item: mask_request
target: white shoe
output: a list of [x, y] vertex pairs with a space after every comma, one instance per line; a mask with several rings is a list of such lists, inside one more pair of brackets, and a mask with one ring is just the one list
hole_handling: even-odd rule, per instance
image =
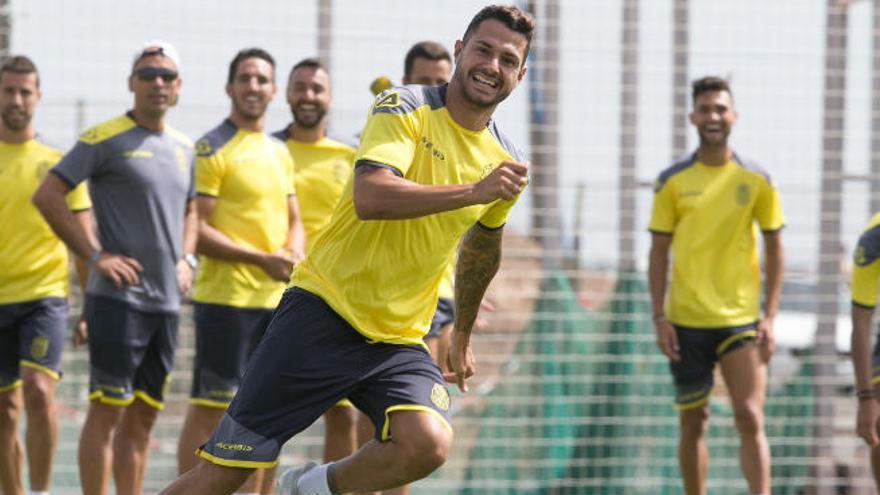
[[275, 488], [277, 495], [309, 495], [300, 492], [297, 486], [298, 481], [305, 473], [318, 466], [318, 464], [314, 462], [309, 462], [307, 464], [289, 469], [283, 472], [281, 476], [277, 480]]

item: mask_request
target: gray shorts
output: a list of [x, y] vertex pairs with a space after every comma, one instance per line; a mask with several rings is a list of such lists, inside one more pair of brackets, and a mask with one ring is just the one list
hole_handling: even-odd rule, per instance
[[60, 379], [61, 373], [60, 368], [61, 358], [67, 326], [68, 304], [66, 298], [49, 297], [31, 301], [0, 305], [0, 392], [17, 387], [20, 383], [20, 366], [26, 366], [44, 372], [56, 380]]
[[146, 312], [135, 309], [123, 301], [100, 296], [86, 295], [85, 312], [89, 335], [88, 341], [90, 358], [90, 400], [97, 400], [106, 404], [124, 406], [129, 405], [136, 396], [152, 407], [162, 410], [165, 391], [169, 382], [177, 342], [178, 314]]
[[237, 391], [249, 357], [262, 337], [271, 319], [274, 310], [254, 308], [241, 308], [223, 305], [194, 303], [194, 313], [196, 336], [196, 347], [191, 394], [191, 403], [209, 407], [226, 408]]

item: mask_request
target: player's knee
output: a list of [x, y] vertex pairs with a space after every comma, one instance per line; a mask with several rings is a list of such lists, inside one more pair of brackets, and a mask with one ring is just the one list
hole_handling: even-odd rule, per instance
[[407, 466], [407, 472], [415, 479], [421, 479], [440, 467], [446, 462], [451, 445], [451, 434], [444, 428], [439, 427], [420, 432], [403, 442], [404, 452], [403, 458]]
[[734, 411], [735, 421], [737, 429], [741, 435], [755, 435], [761, 432], [763, 428], [763, 414], [761, 408], [755, 404], [746, 403], [734, 407]]
[[703, 407], [684, 411], [680, 415], [680, 426], [681, 436], [685, 439], [695, 439], [703, 437], [707, 431], [709, 415], [707, 408]]
[[20, 414], [20, 408], [17, 402], [15, 401], [12, 393], [0, 393], [0, 432], [14, 431]]
[[34, 412], [47, 411], [54, 406], [53, 393], [54, 395], [54, 386], [48, 377], [45, 379], [28, 380], [24, 382], [23, 393], [25, 408], [29, 413]]

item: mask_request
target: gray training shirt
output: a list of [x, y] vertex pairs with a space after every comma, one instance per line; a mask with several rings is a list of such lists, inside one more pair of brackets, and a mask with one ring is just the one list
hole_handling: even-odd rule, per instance
[[72, 150], [65, 155], [52, 172], [72, 187], [87, 179], [98, 228], [98, 237], [104, 252], [123, 255], [136, 259], [143, 267], [138, 285], [117, 289], [112, 281], [96, 270], [91, 270], [86, 290], [87, 294], [107, 297], [124, 301], [137, 310], [170, 313], [179, 311], [180, 298], [176, 276], [176, 263], [181, 259], [186, 202], [194, 197], [193, 161], [194, 155], [192, 143], [186, 136], [167, 127], [163, 132], [155, 132], [140, 126], [127, 114], [96, 126], [86, 131]]

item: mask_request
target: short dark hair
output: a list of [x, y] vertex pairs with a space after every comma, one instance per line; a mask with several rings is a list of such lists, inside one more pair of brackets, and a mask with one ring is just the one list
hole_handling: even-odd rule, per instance
[[0, 65], [0, 75], [4, 72], [9, 72], [17, 74], [30, 74], [32, 73], [36, 75], [36, 84], [38, 88], [40, 83], [39, 78], [39, 74], [36, 66], [32, 60], [28, 57], [23, 55], [17, 55], [2, 60], [2, 65]]
[[310, 57], [302, 60], [296, 63], [292, 68], [288, 76], [288, 81], [292, 77], [295, 71], [301, 68], [310, 68], [316, 70], [323, 70], [329, 74], [329, 72], [324, 64], [320, 59], [314, 57]]
[[705, 76], [692, 82], [692, 101], [695, 102], [698, 96], [704, 93], [712, 91], [726, 91], [732, 99], [733, 95], [728, 81], [720, 77], [714, 76]]
[[452, 64], [452, 59], [449, 53], [443, 45], [434, 41], [422, 41], [413, 45], [407, 53], [405, 57], [404, 66], [404, 77], [408, 79], [415, 63], [416, 59], [421, 58], [433, 61], [440, 61], [445, 60]]
[[533, 17], [528, 13], [513, 5], [490, 5], [479, 11], [473, 18], [467, 27], [462, 39], [462, 43], [467, 43], [468, 40], [484, 21], [491, 19], [499, 21], [510, 29], [523, 35], [526, 37], [527, 43], [523, 59], [523, 65], [528, 56], [533, 33], [535, 28], [535, 23]]
[[260, 48], [246, 48], [239, 51], [230, 63], [229, 68], [227, 83], [230, 84], [233, 82], [238, 66], [243, 60], [251, 58], [259, 58], [269, 63], [273, 71], [273, 80], [274, 82], [275, 64], [275, 60], [267, 51]]

